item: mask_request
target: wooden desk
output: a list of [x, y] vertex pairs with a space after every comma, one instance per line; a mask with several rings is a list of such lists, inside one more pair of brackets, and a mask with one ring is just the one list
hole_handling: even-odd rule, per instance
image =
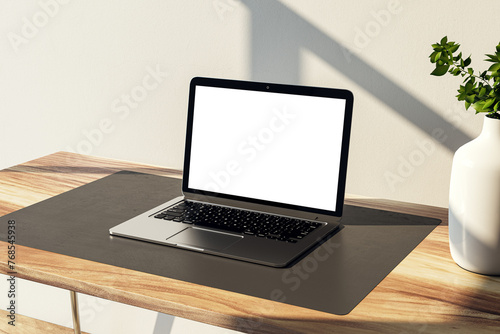
[[[347, 316], [339, 316], [162, 277], [71, 257], [18, 245], [16, 267], [18, 277], [107, 299], [214, 325], [250, 333], [437, 333], [449, 332], [470, 333], [474, 332], [489, 333], [500, 333], [500, 277], [490, 277], [474, 274], [461, 269], [451, 259], [448, 248], [447, 231], [447, 209], [376, 199], [357, 198], [350, 196], [345, 203], [356, 205], [402, 212], [438, 218], [444, 221]], [[0, 216], [124, 169], [158, 175], [181, 177], [180, 172], [163, 168], [60, 152], [0, 171]], [[6, 256], [2, 255], [0, 259], [0, 272], [6, 274], [8, 270]], [[4, 251], [8, 245], [2, 241], [0, 246]]]

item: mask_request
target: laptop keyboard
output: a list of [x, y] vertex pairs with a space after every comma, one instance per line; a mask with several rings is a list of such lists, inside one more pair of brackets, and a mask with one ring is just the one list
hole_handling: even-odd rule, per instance
[[154, 218], [167, 220], [182, 223], [213, 228], [257, 237], [277, 240], [286, 242], [295, 243], [307, 236], [312, 231], [320, 227], [322, 223], [250, 211], [195, 202], [185, 201], [177, 205], [155, 215]]

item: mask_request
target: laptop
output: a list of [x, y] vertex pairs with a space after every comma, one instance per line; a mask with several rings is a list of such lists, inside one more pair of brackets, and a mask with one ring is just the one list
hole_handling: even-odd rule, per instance
[[343, 205], [353, 102], [353, 95], [349, 90], [196, 77], [190, 83], [182, 188], [182, 195], [147, 211], [110, 229], [110, 235], [130, 238], [275, 267], [287, 266], [338, 231]]

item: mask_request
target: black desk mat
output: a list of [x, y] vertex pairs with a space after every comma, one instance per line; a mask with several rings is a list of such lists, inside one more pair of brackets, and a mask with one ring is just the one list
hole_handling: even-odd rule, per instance
[[427, 236], [441, 221], [436, 219], [345, 205], [342, 230], [288, 268], [273, 268], [144, 242], [109, 236], [108, 230], [119, 223], [179, 195], [182, 181], [176, 179], [126, 171], [122, 171], [12, 213], [0, 218], [0, 240], [6, 241], [7, 222], [10, 218], [16, 221], [16, 240], [17, 244], [116, 266], [268, 299], [339, 315], [347, 314]]

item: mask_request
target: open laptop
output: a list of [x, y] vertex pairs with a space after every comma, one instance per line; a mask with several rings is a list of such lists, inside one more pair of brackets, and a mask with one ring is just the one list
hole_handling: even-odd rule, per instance
[[343, 207], [348, 151], [353, 105], [353, 94], [347, 90], [196, 77], [190, 84], [182, 190], [183, 196], [171, 200], [110, 229], [110, 234], [277, 267], [286, 266], [338, 230]]

